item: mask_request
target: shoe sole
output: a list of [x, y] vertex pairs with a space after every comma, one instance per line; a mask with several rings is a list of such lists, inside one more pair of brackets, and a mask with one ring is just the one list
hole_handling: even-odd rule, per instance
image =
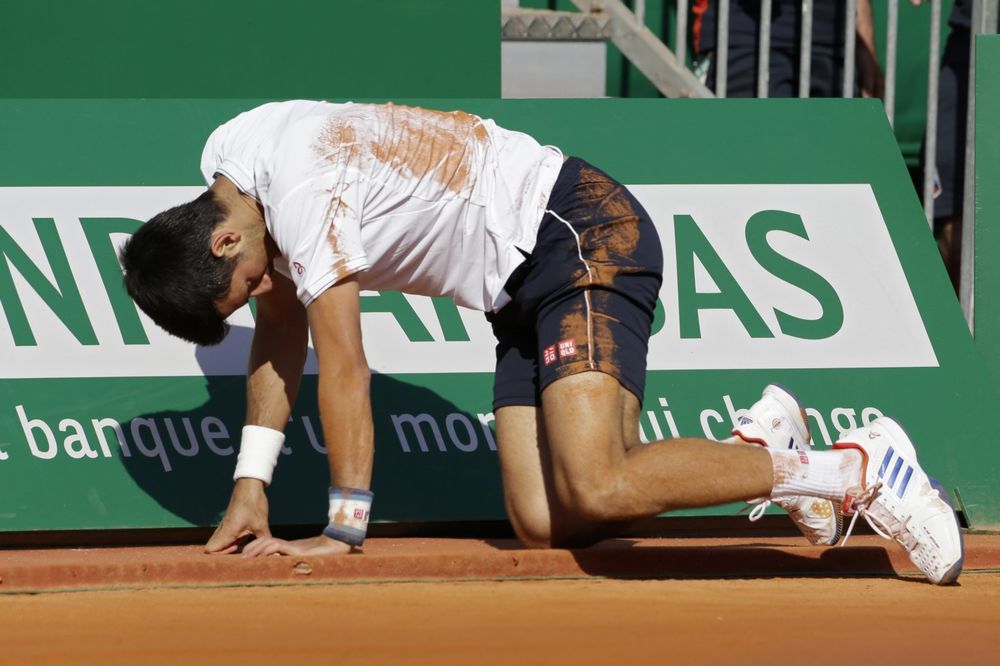
[[951, 499], [949, 494], [944, 487], [936, 478], [927, 476], [931, 487], [937, 490], [940, 498], [949, 506], [955, 515], [956, 522], [959, 522], [959, 527], [958, 531], [960, 550], [960, 556], [957, 562], [945, 573], [937, 584], [942, 585], [946, 585], [954, 583], [958, 578], [962, 570], [964, 561], [964, 539], [954, 504]]
[[898, 420], [890, 416], [883, 416], [872, 422], [871, 426], [879, 425], [885, 430], [895, 444], [901, 443], [908, 448], [908, 453], [912, 456], [912, 460], [927, 477], [931, 487], [938, 491], [939, 497], [952, 511], [959, 526], [958, 532], [960, 549], [960, 557], [954, 565], [950, 567], [936, 584], [941, 585], [953, 584], [958, 578], [962, 570], [964, 561], [964, 540], [954, 503], [951, 499], [949, 494], [942, 484], [935, 478], [928, 475], [919, 464], [915, 447], [904, 427]]

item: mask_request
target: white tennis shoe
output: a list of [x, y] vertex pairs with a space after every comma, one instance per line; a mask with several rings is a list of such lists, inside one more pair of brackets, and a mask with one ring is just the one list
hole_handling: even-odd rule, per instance
[[944, 489], [921, 469], [912, 443], [902, 427], [892, 418], [880, 417], [866, 427], [855, 429], [846, 434], [833, 446], [838, 449], [854, 449], [860, 451], [863, 459], [860, 486], [849, 491], [843, 506], [844, 513], [854, 516], [848, 529], [849, 535], [858, 516], [863, 516], [875, 532], [902, 545], [909, 554], [912, 561], [934, 584], [949, 584], [957, 580], [963, 565], [963, 542], [957, 516]]
[[[748, 414], [742, 417], [732, 434], [746, 441], [774, 449], [797, 450], [808, 451], [812, 449], [808, 420], [803, 407], [792, 393], [780, 385], [771, 384], [765, 387], [761, 399], [748, 410]], [[768, 506], [773, 502], [785, 510], [805, 537], [814, 545], [833, 545], [839, 540], [842, 529], [842, 512], [836, 504], [826, 499], [804, 496], [787, 496], [779, 498], [751, 500], [756, 505], [749, 515], [750, 521], [755, 521], [763, 516]]]

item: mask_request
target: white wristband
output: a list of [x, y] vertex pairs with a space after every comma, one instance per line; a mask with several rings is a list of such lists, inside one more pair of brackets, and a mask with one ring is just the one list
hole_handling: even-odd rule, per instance
[[233, 479], [252, 478], [262, 480], [266, 485], [270, 485], [275, 467], [284, 443], [285, 437], [282, 432], [266, 427], [251, 425], [246, 425], [242, 431], [240, 450]]

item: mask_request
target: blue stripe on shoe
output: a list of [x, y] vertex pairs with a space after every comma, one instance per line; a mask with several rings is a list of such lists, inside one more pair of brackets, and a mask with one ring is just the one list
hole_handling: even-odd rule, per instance
[[913, 467], [909, 466], [899, 486], [896, 490], [898, 496], [902, 497], [907, 487], [913, 472]]
[[889, 447], [881, 463], [878, 473], [878, 477], [880, 478], [884, 477], [885, 472], [894, 454], [894, 449], [891, 447]]
[[891, 489], [894, 485], [903, 464], [903, 460], [900, 456], [897, 461], [893, 469], [888, 482], [888, 485]]

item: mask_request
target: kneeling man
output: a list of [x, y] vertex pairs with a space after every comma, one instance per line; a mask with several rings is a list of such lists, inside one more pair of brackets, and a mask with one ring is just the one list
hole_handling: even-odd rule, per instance
[[[256, 296], [257, 321], [250, 355], [247, 416], [230, 507], [206, 547], [209, 552], [235, 552], [246, 535], [257, 535], [244, 554], [338, 554], [363, 543], [372, 500], [373, 432], [367, 364], [361, 338], [359, 291], [366, 289], [452, 297], [457, 304], [486, 312], [496, 335], [495, 416], [506, 509], [518, 536], [529, 546], [583, 546], [615, 533], [632, 521], [673, 509], [748, 500], [779, 503], [814, 544], [832, 544], [841, 537], [841, 511], [864, 516], [881, 532], [902, 544], [918, 567], [934, 582], [952, 583], [962, 570], [961, 536], [954, 511], [918, 464], [912, 444], [898, 423], [886, 417], [846, 434], [832, 451], [812, 452], [807, 420], [794, 395], [779, 386], [768, 386], [727, 443], [685, 438], [639, 445], [638, 428], [651, 322], [663, 271], [660, 241], [645, 210], [623, 186], [592, 165], [480, 117], [401, 106], [294, 101], [261, 105], [214, 130], [202, 154], [202, 171], [211, 188], [196, 200], [161, 213], [138, 230], [121, 252], [127, 289], [140, 307], [168, 332], [199, 344], [216, 344], [227, 334], [226, 318]], [[329, 525], [320, 536], [289, 542], [269, 536], [266, 492], [298, 389], [310, 332], [319, 362], [318, 401], [330, 466]]]

